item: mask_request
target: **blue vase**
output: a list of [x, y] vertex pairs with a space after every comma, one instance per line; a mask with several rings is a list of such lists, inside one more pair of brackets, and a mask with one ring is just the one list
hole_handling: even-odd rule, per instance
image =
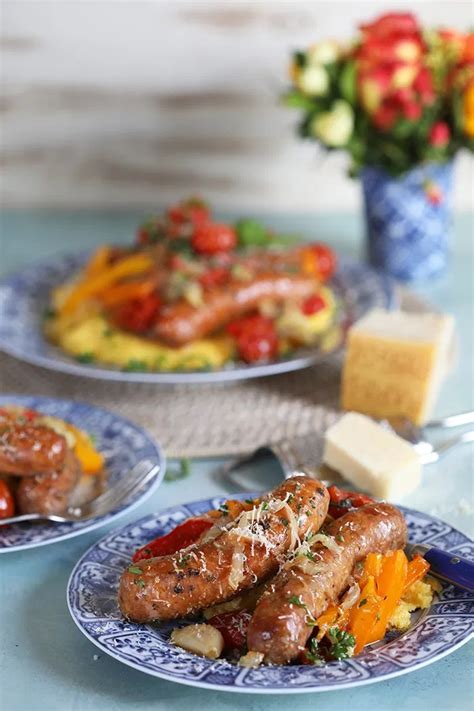
[[361, 175], [364, 195], [369, 260], [372, 265], [403, 281], [422, 281], [441, 276], [448, 267], [452, 227], [453, 181], [453, 161], [441, 164], [431, 163], [413, 169], [398, 178], [394, 178], [381, 169], [373, 167], [364, 168]]

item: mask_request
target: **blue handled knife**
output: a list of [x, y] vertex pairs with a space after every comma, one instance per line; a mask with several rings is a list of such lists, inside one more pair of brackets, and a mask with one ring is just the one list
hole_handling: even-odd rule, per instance
[[421, 554], [430, 565], [430, 572], [435, 576], [445, 581], [470, 592], [474, 594], [474, 563], [465, 558], [433, 546], [421, 544], [408, 544], [405, 549], [410, 556]]

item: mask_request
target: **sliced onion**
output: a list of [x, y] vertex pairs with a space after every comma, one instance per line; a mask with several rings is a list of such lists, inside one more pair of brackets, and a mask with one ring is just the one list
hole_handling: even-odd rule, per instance
[[328, 536], [324, 534], [319, 533], [312, 536], [309, 541], [311, 547], [316, 543], [320, 543], [327, 548], [332, 552], [338, 554], [341, 548], [332, 537]]
[[233, 553], [232, 558], [231, 570], [229, 576], [229, 584], [232, 589], [236, 590], [244, 577], [244, 548], [241, 544], [237, 544], [234, 549]]
[[349, 609], [354, 606], [357, 601], [361, 593], [360, 586], [355, 582], [347, 591], [343, 597], [339, 606], [342, 611]]

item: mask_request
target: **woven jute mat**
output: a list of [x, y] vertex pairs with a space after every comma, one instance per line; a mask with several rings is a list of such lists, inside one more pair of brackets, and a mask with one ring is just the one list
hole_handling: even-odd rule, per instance
[[[251, 451], [260, 445], [324, 430], [327, 422], [338, 408], [341, 358], [333, 356], [327, 361], [302, 371], [234, 384], [163, 387], [155, 385], [102, 381], [58, 373], [24, 363], [4, 354], [0, 354], [0, 393], [40, 395], [88, 402], [111, 410], [138, 423], [160, 442], [169, 457], [201, 457], [242, 454]], [[400, 295], [401, 306], [409, 310], [428, 310], [425, 304], [404, 290]]]

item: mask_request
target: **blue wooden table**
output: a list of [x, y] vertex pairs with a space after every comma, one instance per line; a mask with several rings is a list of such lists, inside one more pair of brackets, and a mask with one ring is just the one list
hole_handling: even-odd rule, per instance
[[[463, 711], [472, 708], [474, 696], [472, 643], [440, 661], [413, 674], [363, 688], [283, 699], [275, 696], [240, 696], [190, 688], [148, 677], [100, 653], [76, 628], [67, 611], [65, 589], [70, 572], [79, 556], [100, 536], [107, 533], [106, 529], [40, 549], [1, 556], [0, 564], [0, 707], [6, 711], [39, 710], [82, 711], [88, 709], [119, 711], [132, 708], [148, 711], [183, 710], [200, 706], [210, 711], [223, 709], [276, 710], [287, 704], [301, 710], [318, 708], [322, 711], [371, 709], [419, 711], [423, 709]], [[141, 215], [137, 212], [83, 212], [13, 211], [2, 215], [0, 242], [0, 274], [5, 273], [57, 253], [82, 250], [104, 241], [126, 242]], [[459, 353], [457, 367], [444, 387], [437, 409], [437, 415], [473, 408], [473, 219], [469, 214], [457, 217], [452, 269], [448, 277], [437, 283], [417, 287], [418, 293], [456, 316], [459, 335]], [[466, 445], [438, 464], [425, 470], [423, 486], [406, 504], [438, 515], [472, 536], [473, 451]], [[329, 214], [316, 216], [262, 215], [273, 226], [328, 240], [343, 253], [357, 255], [361, 250], [361, 223], [353, 214]], [[122, 519], [122, 523], [171, 505], [224, 493], [210, 474], [217, 464], [216, 460], [193, 462], [191, 477], [180, 482], [164, 483], [151, 499], [138, 510]]]

